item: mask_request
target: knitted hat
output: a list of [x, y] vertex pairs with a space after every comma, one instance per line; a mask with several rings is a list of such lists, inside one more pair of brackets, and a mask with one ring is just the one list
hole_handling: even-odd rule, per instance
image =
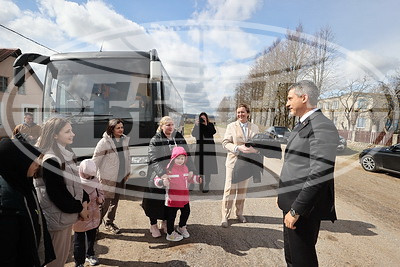
[[173, 148], [170, 162], [169, 163], [167, 166], [167, 169], [169, 169], [171, 164], [175, 158], [176, 158], [181, 155], [185, 155], [187, 158], [187, 153], [183, 147], [182, 147], [177, 146]]
[[94, 176], [96, 176], [97, 172], [97, 168], [95, 162], [91, 159], [85, 159], [80, 163], [79, 170], [79, 174], [81, 178], [88, 178]]

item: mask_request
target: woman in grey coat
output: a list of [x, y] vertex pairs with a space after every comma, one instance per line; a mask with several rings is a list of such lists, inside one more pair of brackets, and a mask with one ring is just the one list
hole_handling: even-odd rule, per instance
[[106, 230], [115, 234], [119, 234], [120, 230], [114, 222], [120, 196], [119, 192], [125, 185], [125, 183], [130, 174], [129, 137], [124, 134], [124, 122], [120, 119], [113, 119], [109, 121], [106, 131], [103, 135], [103, 137], [97, 144], [94, 152], [93, 159], [98, 169], [98, 177], [105, 194], [105, 200], [102, 206], [101, 218], [104, 222]]

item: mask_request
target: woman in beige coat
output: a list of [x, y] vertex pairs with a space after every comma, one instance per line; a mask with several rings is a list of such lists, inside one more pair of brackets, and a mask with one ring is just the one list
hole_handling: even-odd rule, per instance
[[104, 222], [106, 231], [116, 234], [120, 233], [120, 229], [114, 224], [115, 216], [120, 196], [119, 192], [125, 185], [125, 183], [130, 174], [129, 137], [123, 133], [124, 129], [123, 121], [120, 119], [111, 119], [105, 133], [104, 132], [103, 137], [98, 143], [94, 152], [93, 159], [98, 169], [98, 176], [103, 190], [105, 194], [105, 200], [102, 207], [102, 218]]
[[250, 114], [250, 109], [245, 104], [240, 104], [237, 109], [236, 113], [237, 117], [237, 121], [228, 124], [222, 143], [223, 148], [227, 150], [226, 169], [226, 176], [222, 206], [222, 216], [221, 227], [228, 227], [228, 219], [230, 215], [234, 201], [235, 201], [236, 211], [236, 216], [239, 222], [245, 223], [246, 219], [243, 215], [244, 204], [247, 191], [248, 182], [249, 178], [239, 177], [239, 182], [236, 183], [232, 182], [233, 170], [239, 153], [258, 153], [258, 151], [252, 147], [246, 147], [245, 142], [259, 132], [258, 126], [248, 121]]

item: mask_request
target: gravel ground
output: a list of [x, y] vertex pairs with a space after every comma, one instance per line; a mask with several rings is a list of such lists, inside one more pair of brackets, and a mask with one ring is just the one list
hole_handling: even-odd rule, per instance
[[[135, 193], [135, 197], [124, 197], [120, 202], [116, 222], [123, 232], [119, 235], [108, 234], [101, 225], [96, 248], [96, 252], [100, 259], [101, 266], [250, 266], [284, 266], [282, 227], [281, 211], [276, 207], [275, 198], [276, 173], [278, 173], [282, 164], [281, 160], [267, 160], [266, 164], [271, 170], [261, 184], [251, 184], [245, 206], [245, 214], [249, 223], [239, 223], [233, 218], [228, 222], [232, 225], [228, 228], [220, 228], [220, 213], [223, 182], [223, 173], [213, 179], [210, 193], [204, 194], [196, 190], [192, 192], [191, 212], [188, 227], [191, 237], [180, 242], [173, 243], [165, 240], [165, 235], [156, 239], [152, 238], [149, 232], [149, 222], [140, 205], [140, 193]], [[357, 156], [350, 153], [346, 153], [339, 157], [336, 172], [336, 205], [339, 220], [334, 223], [322, 222], [317, 247], [320, 266], [400, 266], [399, 200], [398, 193], [400, 186], [400, 177], [381, 173], [367, 173], [359, 166]], [[74, 266], [72, 256], [66, 266]], [[221, 158], [220, 167], [224, 165]]]

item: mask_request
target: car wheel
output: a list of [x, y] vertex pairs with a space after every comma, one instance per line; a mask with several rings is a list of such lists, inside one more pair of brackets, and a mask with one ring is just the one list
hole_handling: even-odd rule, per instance
[[372, 172], [377, 171], [376, 163], [374, 159], [371, 155], [364, 155], [361, 160], [361, 164], [364, 170]]

